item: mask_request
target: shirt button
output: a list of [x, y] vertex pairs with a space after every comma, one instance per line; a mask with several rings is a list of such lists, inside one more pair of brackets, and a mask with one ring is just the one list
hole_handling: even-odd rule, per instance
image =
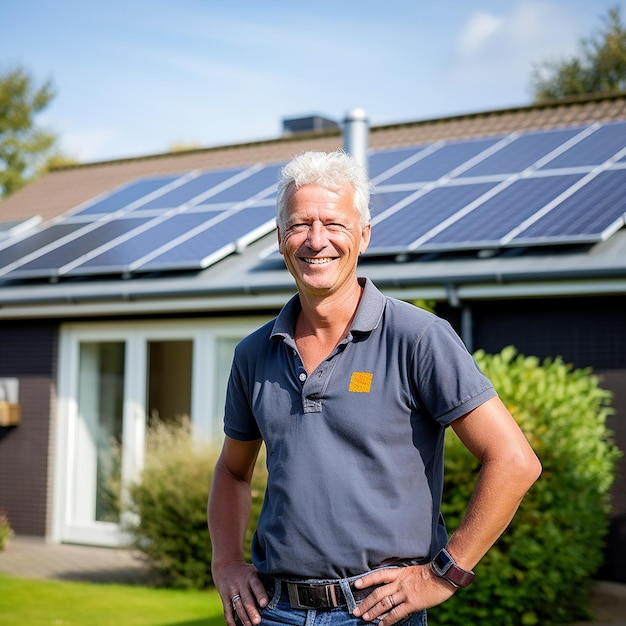
[[299, 379], [301, 382], [305, 382], [307, 378], [307, 374], [303, 372], [299, 374]]

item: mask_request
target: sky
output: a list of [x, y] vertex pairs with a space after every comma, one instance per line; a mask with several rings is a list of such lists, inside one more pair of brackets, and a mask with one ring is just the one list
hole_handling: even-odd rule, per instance
[[168, 152], [175, 146], [212, 147], [281, 137], [283, 119], [318, 114], [341, 123], [348, 111], [362, 107], [374, 126], [526, 105], [532, 102], [530, 79], [533, 68], [548, 61], [560, 61], [579, 53], [581, 41], [601, 31], [610, 8], [617, 6], [626, 20], [626, 0], [287, 0], [108, 0], [99, 3], [82, 0], [20, 0], [4, 2], [0, 15], [0, 74], [19, 66], [28, 72], [38, 86], [50, 79], [57, 94], [47, 108], [36, 117], [36, 124], [58, 135], [61, 152], [84, 163]]

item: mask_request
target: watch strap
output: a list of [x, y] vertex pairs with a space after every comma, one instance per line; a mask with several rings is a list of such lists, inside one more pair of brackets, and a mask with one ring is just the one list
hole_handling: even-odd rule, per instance
[[435, 557], [431, 563], [431, 568], [436, 575], [446, 580], [454, 586], [462, 588], [469, 586], [475, 580], [475, 573], [464, 569], [458, 566], [453, 558], [444, 547]]

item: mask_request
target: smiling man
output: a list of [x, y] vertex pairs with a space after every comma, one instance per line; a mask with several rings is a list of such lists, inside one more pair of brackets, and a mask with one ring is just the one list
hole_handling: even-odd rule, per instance
[[[378, 620], [380, 624], [426, 624], [426, 609], [442, 602], [474, 579], [473, 568], [509, 524], [522, 499], [541, 471], [539, 461], [511, 416], [452, 328], [443, 320], [412, 305], [384, 296], [368, 279], [357, 277], [357, 262], [370, 241], [369, 182], [360, 165], [345, 154], [308, 152], [294, 158], [281, 171], [277, 204], [278, 245], [298, 291], [275, 319], [244, 339], [236, 348], [227, 391], [224, 446], [214, 472], [209, 503], [209, 525], [213, 547], [212, 573], [223, 603], [226, 624], [324, 624], [341, 626]], [[440, 513], [443, 483], [443, 434], [449, 425], [483, 465], [463, 522], [449, 539]], [[252, 547], [253, 564], [244, 562], [243, 544], [250, 513], [252, 471], [262, 442], [267, 448], [268, 484]]]

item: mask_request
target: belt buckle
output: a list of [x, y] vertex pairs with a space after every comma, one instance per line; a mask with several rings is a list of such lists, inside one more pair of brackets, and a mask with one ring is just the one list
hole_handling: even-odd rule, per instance
[[[340, 606], [337, 597], [335, 586], [334, 584], [321, 585], [315, 584], [305, 584], [287, 583], [288, 594], [291, 608], [298, 609], [312, 609], [335, 608]], [[301, 592], [304, 592], [305, 598], [302, 598]]]

